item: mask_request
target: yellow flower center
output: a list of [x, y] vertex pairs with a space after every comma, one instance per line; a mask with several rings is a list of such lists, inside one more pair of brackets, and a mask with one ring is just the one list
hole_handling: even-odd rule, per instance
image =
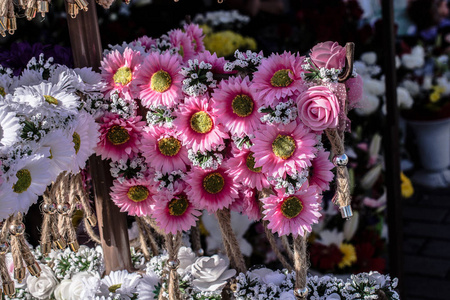
[[139, 185], [135, 186], [130, 187], [127, 193], [128, 198], [134, 202], [139, 203], [137, 202], [141, 202], [147, 199], [149, 195], [149, 191], [148, 190], [145, 186]]
[[284, 200], [284, 201], [281, 206], [281, 211], [284, 217], [291, 219], [299, 215], [303, 208], [302, 202], [295, 196], [291, 196]]
[[341, 262], [339, 262], [338, 267], [342, 269], [343, 268], [347, 266], [350, 266], [357, 261], [356, 251], [354, 246], [350, 244], [346, 244], [344, 243], [340, 246], [340, 250], [343, 255]]
[[18, 178], [17, 182], [13, 185], [13, 190], [14, 192], [19, 194], [25, 192], [30, 187], [32, 179], [30, 171], [26, 169], [21, 169], [16, 173], [16, 177]]
[[107, 139], [114, 145], [120, 145], [126, 143], [130, 138], [130, 136], [127, 130], [123, 127], [118, 125], [113, 125], [109, 130], [107, 134]]
[[74, 148], [77, 155], [80, 149], [81, 141], [80, 135], [76, 132], [74, 132], [73, 134], [73, 138]]
[[111, 293], [115, 293], [120, 287], [121, 289], [121, 285], [123, 284], [118, 283], [120, 284], [116, 284], [109, 287], [108, 289]]
[[43, 96], [46, 102], [50, 104], [57, 105], [58, 105], [59, 101], [55, 98], [53, 96], [47, 95], [45, 95]]
[[176, 198], [174, 198], [170, 201], [169, 206], [169, 214], [172, 216], [182, 216], [187, 210], [189, 206], [189, 203], [186, 196], [184, 195], [180, 195]]
[[0, 95], [4, 97], [6, 94], [5, 89], [4, 88], [0, 86]]
[[272, 149], [274, 154], [278, 157], [285, 160], [286, 159], [290, 158], [293, 154], [295, 152], [296, 146], [295, 140], [290, 136], [286, 135], [280, 135], [280, 133], [272, 143]]
[[255, 159], [253, 155], [255, 153], [251, 152], [250, 152], [247, 157], [246, 160], [246, 164], [249, 170], [256, 173], [260, 173], [262, 169], [262, 167], [255, 168]]
[[181, 142], [177, 139], [173, 137], [168, 137], [170, 138], [164, 138], [158, 141], [158, 146], [159, 150], [163, 155], [168, 156], [172, 156], [177, 155], [181, 148]]
[[157, 92], [162, 93], [166, 91], [170, 88], [172, 83], [172, 79], [169, 73], [165, 71], [161, 70], [159, 70], [152, 75], [151, 80], [151, 89]]
[[120, 68], [116, 71], [116, 72], [113, 77], [114, 82], [117, 84], [125, 85], [129, 83], [132, 79], [132, 72], [130, 68], [125, 66]]
[[286, 87], [290, 85], [293, 81], [294, 80], [289, 77], [289, 73], [293, 73], [291, 70], [287, 69], [282, 69], [275, 72], [270, 81], [271, 85], [274, 87]]
[[190, 120], [190, 125], [193, 130], [198, 133], [202, 134], [207, 133], [212, 130], [213, 123], [211, 118], [208, 113], [204, 111], [200, 111], [194, 114], [193, 114]]
[[211, 194], [216, 194], [223, 190], [225, 182], [223, 177], [220, 173], [216, 172], [214, 173], [208, 174], [203, 180], [203, 186], [205, 190], [206, 191]]
[[235, 97], [232, 101], [232, 108], [234, 113], [240, 117], [246, 117], [250, 115], [253, 111], [254, 105], [253, 100], [247, 95], [243, 94]]
[[184, 57], [184, 48], [181, 44], [180, 47], [180, 48], [178, 52], [180, 55], [180, 56]]

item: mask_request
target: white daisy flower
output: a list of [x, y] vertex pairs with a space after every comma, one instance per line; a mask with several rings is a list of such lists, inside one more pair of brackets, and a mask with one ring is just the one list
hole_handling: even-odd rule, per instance
[[155, 273], [150, 271], [143, 275], [143, 277], [140, 281], [137, 287], [137, 292], [139, 295], [139, 299], [157, 300], [155, 293], [156, 287], [160, 282], [158, 277]]
[[0, 95], [1, 97], [5, 97], [6, 94], [10, 94], [13, 93], [15, 85], [13, 78], [6, 74], [0, 74]]
[[77, 119], [70, 133], [69, 139], [71, 136], [75, 151], [75, 155], [70, 169], [72, 173], [77, 174], [79, 170], [84, 168], [87, 160], [91, 155], [95, 153], [94, 149], [97, 145], [100, 133], [99, 132], [99, 126], [91, 115], [85, 112], [80, 112], [77, 117]]
[[6, 106], [0, 106], [0, 146], [10, 146], [17, 142], [19, 138], [19, 133], [21, 129], [20, 123], [18, 118], [17, 118], [15, 113], [10, 111]]
[[77, 82], [78, 86], [76, 86], [77, 90], [84, 92], [100, 91], [104, 85], [104, 81], [103, 83], [101, 79], [101, 74], [99, 73], [94, 72], [89, 66], [89, 68], [85, 67], [86, 68], [76, 68], [73, 70], [78, 76], [79, 81]]
[[77, 110], [80, 104], [79, 97], [72, 93], [69, 93], [63, 88], [69, 79], [65, 78], [60, 84], [44, 83], [28, 87], [17, 88], [15, 95], [18, 103], [22, 101], [27, 103], [38, 112], [46, 114], [51, 113], [58, 113], [61, 115], [66, 116], [77, 112]]
[[49, 159], [44, 156], [49, 156], [49, 152], [45, 155], [41, 154], [36, 154], [22, 157], [21, 159], [17, 160], [15, 165], [12, 165], [8, 173], [14, 174], [16, 176], [10, 176], [8, 180], [3, 183], [2, 189], [6, 187], [7, 188], [12, 189], [11, 197], [15, 202], [15, 211], [26, 213], [30, 205], [36, 202], [39, 196], [42, 195], [47, 187], [51, 182], [51, 177], [48, 169]]
[[56, 130], [45, 135], [40, 141], [41, 146], [45, 151], [50, 153], [49, 160], [49, 164], [48, 168], [52, 176], [51, 178], [53, 182], [59, 174], [64, 171], [70, 170], [75, 154], [75, 148], [72, 139], [69, 139], [65, 132], [62, 130]]
[[60, 65], [53, 71], [52, 72], [50, 77], [48, 81], [54, 85], [58, 86], [61, 89], [69, 93], [74, 93], [76, 90], [74, 86], [74, 84], [77, 80], [77, 75], [73, 70], [68, 68], [68, 67], [61, 65]]
[[7, 188], [6, 184], [4, 185], [0, 184], [0, 222], [9, 217], [9, 215], [16, 213], [15, 208], [16, 208], [16, 204], [13, 199], [12, 195], [13, 191], [11, 188]]
[[102, 285], [100, 288], [102, 292], [102, 295], [108, 295], [111, 297], [118, 295], [120, 295], [120, 299], [130, 300], [136, 292], [136, 288], [141, 278], [140, 274], [133, 273], [129, 273], [125, 270], [118, 271], [113, 271], [102, 279]]
[[43, 82], [44, 80], [42, 76], [42, 73], [36, 70], [24, 69], [17, 82], [17, 86], [28, 86], [37, 85]]

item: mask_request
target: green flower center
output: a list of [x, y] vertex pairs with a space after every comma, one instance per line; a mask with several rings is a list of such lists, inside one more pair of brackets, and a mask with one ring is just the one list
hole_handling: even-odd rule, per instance
[[232, 108], [234, 113], [240, 117], [246, 117], [250, 115], [253, 111], [254, 105], [253, 100], [247, 95], [242, 94], [244, 95], [239, 95], [235, 97], [232, 101]]
[[51, 149], [49, 150], [50, 156], [47, 158], [52, 159], [53, 158], [52, 151]]
[[203, 186], [205, 190], [206, 191], [211, 194], [216, 194], [220, 192], [224, 187], [224, 179], [223, 177], [220, 173], [216, 172], [214, 173], [208, 174], [203, 180]]
[[47, 95], [45, 95], [43, 96], [46, 102], [50, 104], [57, 105], [58, 105], [59, 101], [55, 98], [53, 96]]
[[32, 180], [30, 171], [26, 169], [21, 169], [23, 170], [19, 170], [16, 174], [17, 179], [18, 178], [17, 182], [13, 185], [13, 190], [14, 192], [19, 194], [25, 192], [30, 187], [31, 183]]
[[6, 94], [5, 89], [4, 88], [0, 86], [0, 95], [4, 97]]
[[256, 173], [260, 173], [262, 169], [262, 167], [255, 168], [255, 162], [254, 153], [252, 152], [250, 152], [247, 157], [246, 160], [246, 164], [249, 170]]
[[286, 135], [280, 135], [280, 133], [272, 143], [272, 149], [274, 154], [278, 157], [285, 160], [291, 157], [293, 154], [296, 148], [296, 144], [294, 139], [290, 136]]
[[162, 93], [166, 91], [170, 88], [172, 83], [172, 79], [169, 73], [165, 71], [161, 70], [159, 70], [152, 75], [151, 80], [151, 89], [157, 92]]
[[180, 56], [184, 57], [184, 48], [181, 44], [180, 47], [180, 48], [178, 52], [180, 55]]
[[303, 208], [302, 202], [295, 196], [291, 196], [284, 200], [284, 201], [281, 206], [281, 211], [283, 215], [284, 216], [289, 219], [291, 219], [299, 215]]
[[73, 134], [73, 138], [74, 148], [77, 155], [80, 149], [81, 141], [80, 135], [76, 132], [74, 132]]
[[109, 287], [108, 289], [111, 293], [115, 293], [120, 287], [121, 289], [121, 285], [123, 284], [120, 283], [118, 284], [116, 284]]
[[168, 137], [170, 138], [164, 138], [158, 141], [158, 146], [159, 150], [163, 155], [168, 156], [175, 156], [180, 151], [181, 147], [181, 142], [177, 139], [173, 137]]
[[132, 72], [130, 68], [128, 67], [120, 67], [116, 72], [113, 77], [114, 82], [117, 84], [125, 85], [129, 83], [132, 79]]
[[169, 214], [172, 216], [180, 216], [184, 214], [187, 210], [189, 206], [189, 203], [186, 196], [184, 195], [179, 195], [178, 198], [174, 198], [170, 201], [169, 206]]
[[289, 73], [292, 73], [292, 71], [288, 69], [283, 69], [275, 72], [270, 81], [271, 85], [274, 87], [286, 87], [290, 85], [293, 81], [289, 76]]
[[207, 113], [203, 111], [196, 112], [198, 113], [193, 114], [190, 120], [190, 125], [191, 127], [195, 132], [203, 134], [208, 132], [211, 131], [213, 124], [212, 120], [208, 113]]
[[130, 136], [127, 130], [123, 127], [118, 125], [113, 125], [109, 130], [107, 134], [107, 139], [114, 145], [120, 145], [126, 143], [130, 138]]
[[127, 193], [128, 198], [133, 201], [137, 203], [143, 201], [147, 199], [149, 195], [149, 191], [148, 190], [145, 186], [139, 185], [135, 186], [130, 187]]

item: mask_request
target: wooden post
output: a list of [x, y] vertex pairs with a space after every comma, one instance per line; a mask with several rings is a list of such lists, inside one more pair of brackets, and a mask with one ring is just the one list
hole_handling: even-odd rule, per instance
[[[89, 159], [90, 170], [93, 181], [97, 216], [105, 263], [105, 271], [107, 275], [112, 271], [125, 269], [129, 271], [133, 271], [125, 213], [121, 213], [119, 209], [111, 200], [109, 194], [110, 188], [112, 184], [112, 178], [110, 174], [108, 161], [101, 160], [101, 158], [94, 155]], [[67, 18], [72, 49], [75, 67], [91, 67], [98, 72], [102, 55], [102, 50], [95, 1], [91, 0], [88, 6], [88, 12], [80, 11], [77, 17], [73, 20], [68, 14]]]
[[402, 222], [400, 172], [400, 159], [399, 150], [398, 127], [399, 112], [397, 103], [396, 84], [395, 42], [393, 0], [382, 0], [383, 29], [384, 43], [383, 47], [384, 53], [384, 62], [386, 93], [386, 100], [387, 112], [384, 145], [386, 172], [387, 203], [389, 241], [389, 257], [390, 273], [399, 279], [399, 290], [400, 298], [403, 298], [403, 291], [402, 287], [403, 281], [403, 260], [402, 239], [403, 235], [402, 228]]

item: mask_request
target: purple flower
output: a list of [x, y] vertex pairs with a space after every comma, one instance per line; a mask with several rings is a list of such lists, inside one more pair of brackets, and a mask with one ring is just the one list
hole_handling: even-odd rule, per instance
[[31, 58], [38, 58], [41, 53], [44, 53], [44, 58], [47, 59], [53, 57], [55, 63], [63, 64], [69, 67], [73, 67], [73, 62], [70, 48], [63, 47], [58, 45], [43, 45], [40, 43], [30, 44], [26, 42], [21, 42], [12, 44], [9, 50], [0, 51], [0, 64], [4, 67], [11, 68], [16, 76], [20, 75], [23, 70]]

